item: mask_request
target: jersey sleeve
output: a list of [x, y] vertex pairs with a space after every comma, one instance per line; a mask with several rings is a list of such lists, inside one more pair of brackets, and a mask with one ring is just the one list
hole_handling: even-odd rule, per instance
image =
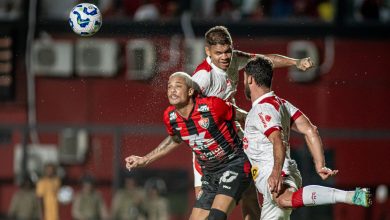
[[193, 81], [197, 84], [196, 85], [202, 94], [206, 95], [208, 95], [204, 93], [208, 92], [206, 90], [210, 87], [211, 81], [211, 77], [210, 73], [205, 70], [200, 70], [196, 72], [195, 72], [192, 77]]
[[[170, 116], [169, 109], [165, 110], [165, 111], [163, 115], [163, 119], [166, 130], [170, 136], [174, 136], [173, 128], [170, 123]], [[170, 114], [175, 114], [174, 112]]]
[[232, 120], [235, 118], [235, 111], [234, 106], [230, 103], [225, 101], [225, 100], [215, 97], [210, 97], [210, 98], [212, 102], [212, 106], [214, 110], [214, 111], [217, 115], [219, 119], [220, 118], [227, 121]]
[[302, 115], [304, 114], [296, 107], [289, 102], [285, 100], [283, 100], [285, 103], [285, 105], [291, 116], [291, 124], [295, 122], [294, 121]]
[[261, 132], [267, 137], [273, 132], [277, 130], [282, 130], [281, 118], [279, 112], [271, 105], [267, 103], [262, 103], [264, 104], [259, 104], [255, 106], [256, 115], [253, 120], [256, 120], [256, 124]]

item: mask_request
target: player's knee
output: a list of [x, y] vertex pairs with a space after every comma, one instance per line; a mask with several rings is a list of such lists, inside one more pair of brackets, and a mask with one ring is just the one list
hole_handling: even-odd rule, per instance
[[227, 214], [224, 212], [220, 210], [216, 209], [211, 209], [209, 215], [208, 220], [226, 220], [227, 218]]

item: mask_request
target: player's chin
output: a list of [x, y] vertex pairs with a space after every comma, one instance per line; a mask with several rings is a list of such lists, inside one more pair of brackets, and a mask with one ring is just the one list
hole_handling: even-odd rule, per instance
[[175, 105], [179, 104], [179, 100], [177, 99], [173, 99], [169, 98], [169, 101], [170, 105]]

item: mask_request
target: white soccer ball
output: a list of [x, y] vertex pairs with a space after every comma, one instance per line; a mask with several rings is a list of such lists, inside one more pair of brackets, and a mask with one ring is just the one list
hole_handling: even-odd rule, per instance
[[76, 34], [83, 36], [91, 36], [97, 32], [98, 32], [100, 28], [102, 25], [102, 16], [97, 6], [94, 5], [89, 3], [83, 3], [76, 5], [71, 11], [69, 16], [69, 20], [68, 20], [71, 27]]

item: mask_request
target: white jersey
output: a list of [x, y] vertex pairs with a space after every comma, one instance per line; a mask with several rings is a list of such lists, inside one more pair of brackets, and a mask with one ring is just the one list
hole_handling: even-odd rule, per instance
[[273, 167], [273, 146], [268, 137], [274, 130], [280, 130], [283, 142], [286, 147], [286, 160], [290, 159], [290, 148], [289, 144], [290, 126], [298, 117], [302, 115], [301, 111], [287, 101], [279, 98], [273, 92], [269, 92], [258, 98], [252, 105], [252, 109], [250, 110], [246, 119], [245, 128], [244, 146], [245, 152], [250, 160], [264, 165]]
[[261, 220], [269, 220], [273, 219], [288, 220], [291, 213], [291, 209], [280, 209], [275, 203], [272, 198], [267, 181], [272, 171], [274, 162], [273, 151], [273, 146], [268, 137], [273, 131], [278, 130], [281, 132], [282, 140], [286, 148], [286, 157], [284, 161], [282, 172], [283, 179], [283, 183], [288, 185], [296, 190], [302, 185], [302, 179], [299, 171], [296, 162], [290, 158], [290, 147], [288, 143], [290, 132], [290, 126], [296, 119], [302, 115], [301, 111], [288, 102], [276, 96], [273, 92], [269, 92], [260, 97], [252, 104], [252, 108], [247, 115], [245, 126], [245, 135], [243, 139], [244, 145], [244, 151], [247, 155], [252, 165], [252, 172], [256, 187], [263, 195], [264, 200], [261, 215]]
[[192, 78], [197, 84], [203, 95], [208, 96], [215, 96], [227, 100], [234, 94], [236, 90], [239, 77], [239, 71], [244, 68], [249, 61], [248, 56], [240, 56], [241, 51], [233, 50], [231, 61], [227, 72], [219, 68], [211, 62], [211, 58], [207, 57], [196, 69], [192, 77]]

